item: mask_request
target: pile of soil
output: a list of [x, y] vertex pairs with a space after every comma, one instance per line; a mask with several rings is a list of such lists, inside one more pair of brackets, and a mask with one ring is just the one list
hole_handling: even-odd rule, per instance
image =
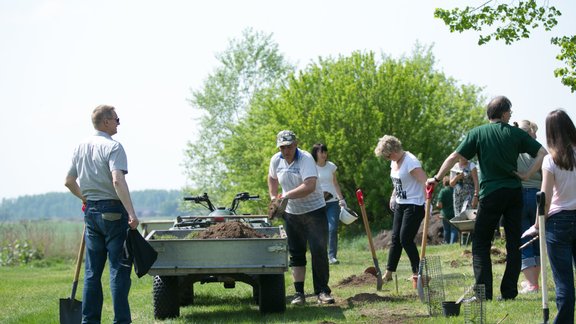
[[376, 276], [372, 274], [368, 273], [364, 273], [360, 275], [359, 276], [355, 275], [342, 279], [336, 286], [337, 287], [353, 287], [369, 285], [375, 285], [376, 283]]
[[[443, 226], [442, 221], [438, 219], [439, 213], [434, 213], [436, 214], [431, 215], [428, 228], [428, 238], [427, 245], [437, 245], [443, 243]], [[374, 245], [376, 249], [385, 249], [389, 248], [391, 241], [392, 230], [384, 230], [374, 237]], [[418, 247], [419, 247], [422, 241], [422, 235], [424, 222], [422, 222], [419, 229], [417, 234], [414, 240]]]
[[196, 238], [203, 239], [210, 239], [233, 238], [263, 238], [267, 236], [260, 233], [255, 230], [247, 225], [236, 221], [226, 222], [216, 224], [209, 227], [204, 231], [200, 232]]

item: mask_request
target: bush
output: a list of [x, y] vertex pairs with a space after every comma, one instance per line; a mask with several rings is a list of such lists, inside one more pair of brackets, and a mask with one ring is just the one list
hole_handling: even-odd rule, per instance
[[34, 260], [41, 260], [44, 256], [42, 252], [31, 244], [28, 240], [16, 240], [11, 243], [7, 242], [3, 242], [0, 248], [0, 266], [13, 266], [23, 264], [27, 264]]

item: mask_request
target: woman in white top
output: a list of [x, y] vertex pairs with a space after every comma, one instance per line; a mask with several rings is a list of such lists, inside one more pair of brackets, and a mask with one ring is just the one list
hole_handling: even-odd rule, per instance
[[[548, 255], [555, 283], [556, 301], [558, 312], [553, 323], [574, 323], [575, 288], [574, 284], [573, 263], [576, 253], [576, 129], [570, 117], [562, 110], [554, 110], [547, 115], [546, 122], [546, 132], [549, 155], [545, 156], [542, 166], [542, 184], [541, 191], [545, 193], [545, 213], [546, 217], [545, 234]], [[526, 231], [522, 236], [537, 235], [539, 224], [537, 217], [535, 224]]]
[[340, 210], [341, 207], [346, 207], [346, 203], [342, 194], [336, 175], [337, 166], [332, 162], [328, 160], [328, 149], [326, 145], [321, 143], [316, 143], [312, 148], [311, 153], [315, 161], [318, 172], [318, 180], [324, 193], [329, 193], [332, 198], [326, 199], [326, 212], [327, 216], [329, 233], [328, 238], [328, 255], [330, 264], [338, 264], [337, 254], [338, 232], [338, 225]]
[[415, 289], [420, 260], [418, 251], [414, 240], [425, 214], [425, 187], [427, 176], [422, 168], [419, 160], [411, 153], [403, 150], [401, 143], [395, 136], [386, 135], [379, 140], [375, 152], [376, 156], [384, 158], [391, 161], [391, 171], [390, 176], [394, 187], [390, 201], [390, 206], [394, 213], [391, 245], [385, 274], [382, 279], [386, 282], [392, 280], [392, 275], [396, 270], [403, 249], [405, 250], [409, 258], [413, 274], [412, 281]]

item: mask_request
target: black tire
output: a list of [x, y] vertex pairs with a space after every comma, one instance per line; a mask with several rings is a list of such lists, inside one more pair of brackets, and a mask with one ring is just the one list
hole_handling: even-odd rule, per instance
[[252, 287], [253, 293], [253, 302], [258, 305], [259, 305], [259, 294], [260, 296], [259, 286], [258, 284], [254, 284]]
[[154, 317], [157, 319], [162, 319], [179, 317], [180, 313], [179, 306], [178, 277], [174, 276], [155, 276], [153, 286]]
[[285, 282], [283, 274], [272, 274], [268, 275], [260, 275], [259, 280], [259, 309], [261, 314], [272, 313], [279, 313], [284, 312], [286, 308], [285, 291]]
[[187, 276], [180, 276], [179, 278], [178, 276], [179, 286], [179, 298], [180, 306], [186, 306], [193, 305], [194, 303], [194, 288], [192, 278], [191, 278]]

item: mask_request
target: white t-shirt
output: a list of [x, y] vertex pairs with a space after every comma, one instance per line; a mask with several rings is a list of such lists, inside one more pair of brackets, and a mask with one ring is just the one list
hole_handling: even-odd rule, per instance
[[555, 164], [550, 153], [543, 158], [542, 170], [550, 172], [554, 175], [555, 183], [553, 189], [553, 194], [550, 208], [548, 214], [550, 216], [562, 210], [576, 210], [576, 170], [572, 171], [561, 169]]
[[334, 183], [334, 174], [337, 168], [337, 167], [333, 162], [327, 161], [325, 166], [316, 165], [318, 171], [319, 181], [321, 188], [323, 192], [328, 192], [332, 194], [333, 198], [330, 199], [326, 202], [331, 202], [338, 201], [336, 190]]
[[394, 171], [393, 167], [397, 164], [392, 160], [391, 167], [391, 172], [390, 174], [396, 195], [395, 199], [397, 204], [405, 204], [424, 205], [425, 201], [425, 194], [424, 185], [416, 180], [410, 173], [413, 170], [417, 168], [421, 168], [421, 164], [415, 156], [409, 152], [406, 151], [399, 170]]
[[[312, 177], [318, 178], [318, 173], [316, 168], [316, 164], [310, 153], [297, 149], [294, 161], [290, 164], [281, 156], [281, 152], [276, 153], [271, 159], [269, 169], [269, 175], [271, 178], [278, 179], [280, 185], [283, 193], [291, 190], [301, 185], [305, 179]], [[289, 199], [286, 209], [287, 213], [300, 215], [324, 207], [325, 203], [321, 186], [317, 183], [315, 191], [305, 197], [301, 198]]]

